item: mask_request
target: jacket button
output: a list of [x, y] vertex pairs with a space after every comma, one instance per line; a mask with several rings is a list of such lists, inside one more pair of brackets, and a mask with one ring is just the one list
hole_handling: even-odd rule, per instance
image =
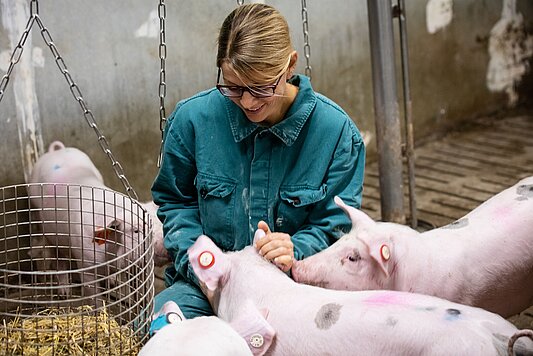
[[201, 188], [200, 192], [200, 196], [205, 199], [207, 195], [207, 190], [205, 188]]
[[294, 200], [293, 201], [295, 205], [297, 205], [301, 203], [301, 200], [297, 197], [296, 197], [292, 199]]

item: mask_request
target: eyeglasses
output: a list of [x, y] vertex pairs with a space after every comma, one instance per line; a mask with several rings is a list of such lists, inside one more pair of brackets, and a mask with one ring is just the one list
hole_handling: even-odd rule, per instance
[[222, 95], [231, 98], [239, 98], [243, 96], [244, 91], [248, 91], [253, 97], [260, 98], [265, 98], [272, 97], [275, 93], [276, 88], [279, 83], [282, 76], [278, 77], [276, 84], [270, 85], [247, 87], [231, 85], [225, 85], [219, 84], [220, 76], [221, 72], [221, 68], [219, 66], [218, 70], [217, 81], [216, 87]]

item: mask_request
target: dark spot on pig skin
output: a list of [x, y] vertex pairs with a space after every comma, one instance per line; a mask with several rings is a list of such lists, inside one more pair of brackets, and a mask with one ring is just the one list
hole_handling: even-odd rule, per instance
[[517, 200], [526, 200], [529, 198], [533, 198], [533, 184], [528, 184], [530, 185], [521, 185], [517, 187], [517, 194], [520, 196], [515, 199]]
[[393, 327], [398, 323], [398, 319], [397, 319], [393, 317], [388, 317], [386, 321], [386, 325], [392, 327]]
[[462, 313], [459, 310], [455, 309], [447, 309], [446, 312], [451, 315], [456, 316], [460, 315]]
[[437, 308], [433, 306], [429, 306], [431, 307], [427, 307], [417, 308], [417, 310], [426, 311], [430, 312], [436, 310]]
[[449, 308], [451, 309], [446, 309], [446, 314], [447, 312], [446, 319], [449, 320], [454, 320], [458, 319], [461, 313], [460, 311], [456, 309], [453, 309]]
[[447, 225], [442, 228], [449, 229], [457, 229], [462, 228], [468, 226], [469, 223], [468, 218], [462, 218]]
[[329, 329], [332, 326], [337, 322], [340, 316], [340, 310], [343, 306], [335, 303], [330, 303], [322, 306], [319, 310], [315, 318], [315, 323], [318, 329], [325, 330]]

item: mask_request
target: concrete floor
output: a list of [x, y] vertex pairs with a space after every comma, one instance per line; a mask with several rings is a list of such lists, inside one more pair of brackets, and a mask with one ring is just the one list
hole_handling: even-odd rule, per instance
[[[445, 225], [461, 217], [495, 194], [514, 184], [520, 179], [533, 175], [533, 114], [528, 116], [520, 116], [497, 120], [481, 120], [464, 131], [452, 133], [441, 139], [424, 145], [415, 149], [415, 162], [416, 204], [419, 219], [436, 227]], [[367, 164], [363, 197], [363, 210], [375, 219], [380, 219], [380, 201], [377, 163]], [[407, 203], [407, 180], [405, 180], [406, 212], [408, 212]]]

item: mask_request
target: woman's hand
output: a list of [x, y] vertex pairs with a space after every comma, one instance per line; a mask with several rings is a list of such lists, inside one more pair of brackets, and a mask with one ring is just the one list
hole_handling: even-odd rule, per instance
[[256, 248], [263, 257], [274, 264], [283, 271], [286, 272], [290, 270], [292, 266], [294, 258], [294, 246], [291, 240], [291, 236], [289, 234], [276, 232], [272, 232], [266, 222], [260, 221], [258, 224], [258, 228], [264, 231], [266, 235], [262, 238], [256, 241]]

